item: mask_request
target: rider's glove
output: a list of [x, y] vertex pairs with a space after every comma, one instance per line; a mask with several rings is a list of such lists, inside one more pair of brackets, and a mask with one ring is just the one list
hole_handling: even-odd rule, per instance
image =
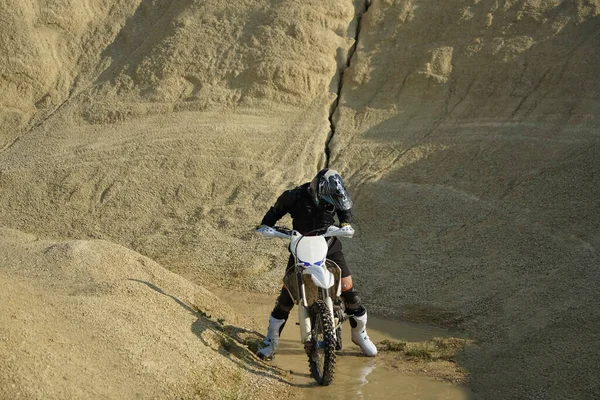
[[343, 236], [345, 237], [349, 237], [349, 238], [353, 237], [354, 233], [354, 230], [350, 224], [351, 223], [344, 222], [346, 223], [341, 223], [340, 230], [341, 230], [345, 231], [346, 235]]

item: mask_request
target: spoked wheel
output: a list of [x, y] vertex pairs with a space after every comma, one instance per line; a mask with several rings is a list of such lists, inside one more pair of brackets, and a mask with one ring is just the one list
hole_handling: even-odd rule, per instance
[[324, 302], [320, 300], [313, 304], [309, 311], [312, 329], [311, 332], [311, 341], [306, 345], [306, 349], [309, 360], [309, 366], [311, 374], [316, 381], [321, 385], [326, 386], [332, 382], [335, 369], [335, 356], [336, 336], [331, 315], [328, 308]]

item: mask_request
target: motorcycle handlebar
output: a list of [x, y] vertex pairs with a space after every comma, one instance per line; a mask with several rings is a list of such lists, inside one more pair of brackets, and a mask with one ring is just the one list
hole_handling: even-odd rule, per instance
[[291, 235], [293, 231], [287, 228], [278, 226], [273, 226], [273, 229], [279, 232], [287, 235]]
[[[302, 236], [317, 236], [322, 235], [328, 237], [334, 236], [345, 237], [351, 238], [354, 234], [354, 230], [350, 225], [341, 227], [333, 226], [323, 229], [323, 228], [308, 232]], [[256, 231], [263, 236], [278, 237], [288, 237], [293, 235], [294, 231], [284, 227], [276, 226], [271, 227], [263, 226]], [[276, 231], [279, 235], [274, 234]]]

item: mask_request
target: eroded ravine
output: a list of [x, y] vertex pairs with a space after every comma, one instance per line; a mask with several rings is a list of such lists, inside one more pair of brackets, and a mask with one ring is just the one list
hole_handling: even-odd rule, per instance
[[350, 67], [352, 59], [355, 53], [358, 44], [360, 33], [361, 21], [363, 16], [368, 10], [371, 4], [371, 0], [366, 0], [359, 5], [355, 4], [355, 23], [356, 25], [354, 33], [354, 42], [347, 52], [345, 66], [341, 69], [337, 75], [338, 80], [337, 89], [337, 94], [335, 99], [331, 106], [328, 119], [330, 124], [330, 131], [325, 144], [325, 166], [329, 168], [331, 153], [330, 144], [332, 139], [336, 132], [336, 127], [334, 117], [336, 111], [342, 94], [344, 75], [345, 70]]

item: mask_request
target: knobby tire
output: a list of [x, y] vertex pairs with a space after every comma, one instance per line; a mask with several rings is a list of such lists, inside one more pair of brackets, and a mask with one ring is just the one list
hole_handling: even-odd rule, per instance
[[332, 318], [329, 310], [326, 304], [322, 300], [318, 300], [309, 311], [312, 329], [312, 337], [309, 348], [307, 350], [311, 375], [321, 386], [328, 386], [332, 381], [334, 376], [336, 356], [335, 350], [336, 344], [336, 335]]

